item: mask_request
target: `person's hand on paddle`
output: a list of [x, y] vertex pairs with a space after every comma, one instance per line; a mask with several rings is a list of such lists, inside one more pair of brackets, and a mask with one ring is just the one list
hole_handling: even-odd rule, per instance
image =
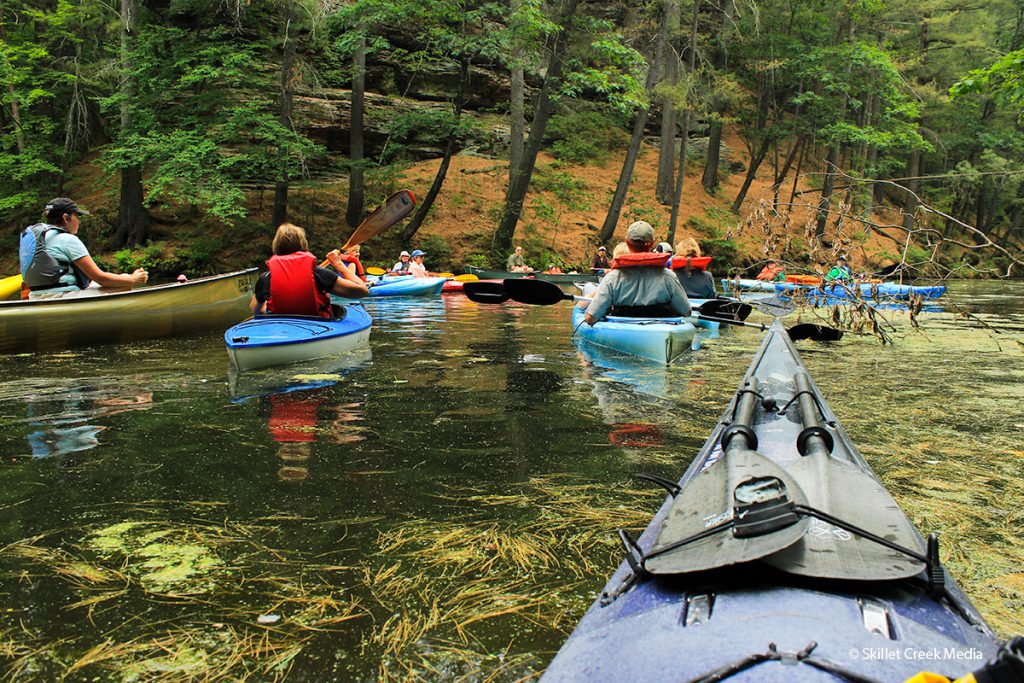
[[148, 280], [148, 272], [141, 268], [137, 268], [131, 275], [131, 282], [133, 286], [138, 285], [145, 284]]
[[326, 259], [334, 269], [341, 273], [343, 269], [347, 271], [347, 267], [344, 262], [338, 249], [334, 249], [326, 254]]

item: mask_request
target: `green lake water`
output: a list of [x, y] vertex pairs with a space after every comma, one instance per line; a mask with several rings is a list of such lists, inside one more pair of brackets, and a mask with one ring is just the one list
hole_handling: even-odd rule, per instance
[[[760, 340], [757, 330], [731, 327], [670, 369], [573, 346], [568, 307], [481, 306], [449, 294], [440, 299], [370, 300], [374, 326], [368, 351], [304, 367], [230, 376], [221, 334], [54, 353], [0, 357], [0, 661], [9, 680], [384, 680], [516, 681], [541, 672], [622, 557], [613, 531], [644, 528], [663, 496], [629, 478], [640, 471], [678, 478], [722, 412]], [[1001, 636], [1024, 632], [1024, 414], [1024, 283], [970, 282], [952, 286], [953, 310], [920, 313], [916, 329], [905, 312], [890, 311], [892, 345], [854, 334], [828, 345], [799, 342], [804, 359], [852, 438], [919, 529], [940, 532], [947, 566]], [[788, 325], [815, 319], [812, 310], [787, 317]]]

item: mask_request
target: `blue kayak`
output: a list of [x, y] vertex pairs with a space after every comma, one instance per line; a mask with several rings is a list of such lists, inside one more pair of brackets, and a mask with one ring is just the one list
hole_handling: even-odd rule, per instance
[[637, 356], [668, 365], [692, 348], [696, 327], [684, 317], [650, 318], [640, 318], [609, 316], [591, 326], [584, 323], [584, 311], [573, 305], [572, 324], [576, 336], [583, 340], [618, 352]]
[[417, 278], [410, 276], [397, 276], [379, 277], [369, 276], [367, 280], [370, 297], [397, 296], [430, 296], [439, 295], [447, 279], [438, 277]]
[[348, 305], [343, 308], [345, 315], [335, 320], [310, 316], [260, 315], [232, 327], [226, 331], [224, 337], [230, 361], [234, 369], [243, 370], [294, 363], [352, 351], [368, 343], [372, 319], [363, 307], [358, 305]]
[[999, 650], [996, 637], [941, 564], [937, 538], [923, 539], [886, 491], [848, 437], [806, 369], [780, 321], [773, 322], [728, 408], [678, 484], [660, 479], [670, 495], [638, 540], [619, 532], [626, 558], [548, 667], [541, 681], [585, 683], [631, 681], [904, 681], [924, 669], [955, 678], [979, 668]]
[[861, 298], [878, 301], [920, 299], [925, 300], [936, 299], [942, 296], [946, 291], [945, 286], [915, 286], [892, 283], [866, 284], [840, 283], [821, 285], [806, 285], [791, 283], [774, 283], [775, 292], [790, 294], [800, 293], [806, 296], [817, 297], [824, 296], [842, 299]]

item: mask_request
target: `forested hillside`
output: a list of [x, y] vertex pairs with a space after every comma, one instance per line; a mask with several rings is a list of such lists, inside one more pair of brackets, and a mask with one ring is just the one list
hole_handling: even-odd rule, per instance
[[[511, 0], [507, 3], [383, 0], [342, 3], [286, 0], [78, 3], [11, 0], [0, 9], [0, 203], [5, 271], [16, 267], [17, 234], [53, 195], [72, 195], [94, 212], [82, 234], [107, 263], [204, 273], [234, 262], [251, 263], [266, 251], [273, 226], [288, 219], [308, 225], [318, 246], [331, 247], [391, 191], [412, 182], [421, 202], [411, 218], [375, 248], [382, 259], [397, 245], [426, 245], [454, 266], [500, 263], [516, 241], [532, 240], [537, 256], [568, 266], [584, 262], [597, 244], [612, 242], [634, 218], [647, 217], [668, 242], [690, 233], [707, 242], [723, 267], [748, 268], [769, 255], [804, 265], [847, 252], [867, 271], [903, 265], [932, 276], [1021, 275], [1024, 258], [1024, 136], [1019, 128], [1024, 87], [1024, 0], [951, 1], [669, 0], [660, 3]], [[486, 163], [457, 164], [463, 183], [452, 187], [453, 158], [486, 157]], [[466, 182], [491, 183], [489, 194], [466, 199]], [[632, 185], [645, 172], [653, 182]]]

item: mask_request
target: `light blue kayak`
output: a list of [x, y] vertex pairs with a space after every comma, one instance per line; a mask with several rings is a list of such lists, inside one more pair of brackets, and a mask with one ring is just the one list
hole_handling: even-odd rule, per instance
[[352, 351], [368, 343], [372, 319], [362, 306], [348, 304], [344, 318], [328, 319], [311, 316], [261, 315], [229, 328], [224, 336], [229, 358], [233, 367], [239, 370], [245, 370], [294, 363]]
[[720, 280], [722, 291], [727, 293], [734, 291], [775, 292], [776, 283], [772, 281], [764, 281], [753, 279], [732, 279], [724, 278]]
[[803, 285], [792, 283], [774, 283], [775, 292], [787, 294], [798, 292], [806, 296], [815, 297], [823, 296], [842, 299], [856, 298], [860, 297], [877, 301], [918, 299], [927, 300], [936, 299], [942, 296], [946, 291], [945, 286], [915, 286], [892, 283], [866, 284], [844, 283], [828, 284], [823, 286], [813, 285]]
[[696, 331], [695, 326], [684, 317], [650, 318], [636, 318], [609, 316], [592, 326], [584, 323], [584, 311], [573, 305], [572, 322], [575, 335], [584, 341], [622, 353], [637, 356], [668, 365], [691, 349]]
[[[697, 315], [687, 316], [686, 320], [695, 326], [701, 328], [708, 330], [718, 330], [720, 326], [720, 322], [704, 319]], [[597, 290], [597, 284], [588, 283], [583, 285], [577, 284], [577, 287], [582, 291], [584, 299], [592, 299]], [[696, 309], [708, 301], [708, 299], [696, 299], [689, 299], [692, 308]]]
[[410, 276], [399, 276], [381, 277], [369, 276], [367, 280], [370, 297], [397, 296], [432, 296], [439, 295], [447, 279], [438, 277], [418, 278]]

